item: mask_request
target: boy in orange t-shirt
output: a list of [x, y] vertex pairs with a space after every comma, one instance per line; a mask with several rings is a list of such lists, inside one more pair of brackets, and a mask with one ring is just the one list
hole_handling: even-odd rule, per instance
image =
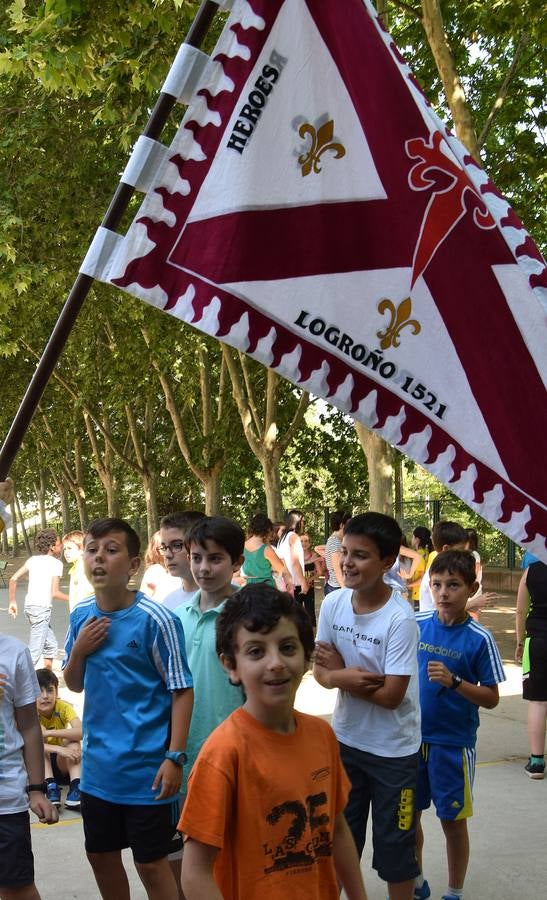
[[343, 813], [350, 786], [340, 760], [336, 739], [329, 725], [321, 719], [294, 711], [294, 697], [314, 649], [313, 629], [306, 613], [292, 597], [264, 583], [247, 586], [229, 598], [217, 622], [217, 651], [233, 682], [243, 685], [247, 701], [214, 730], [202, 748], [189, 779], [188, 794], [179, 825], [185, 839], [181, 887], [187, 900], [276, 900], [285, 895], [294, 900], [338, 900], [341, 884], [349, 900], [367, 900], [356, 850]]

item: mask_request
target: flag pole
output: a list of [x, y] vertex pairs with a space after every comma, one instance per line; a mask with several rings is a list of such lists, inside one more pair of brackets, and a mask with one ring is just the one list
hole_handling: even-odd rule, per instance
[[[94, 280], [91, 276], [80, 273], [77, 277], [63, 307], [7, 435], [0, 449], [0, 480], [4, 480], [7, 476], [46, 387]], [[202, 0], [201, 5], [183, 43], [196, 48], [200, 47], [219, 7], [215, 0]], [[173, 95], [161, 92], [142, 135], [157, 141], [177, 100]], [[120, 223], [135, 189], [132, 185], [120, 182], [101, 224], [104, 228], [114, 231]]]

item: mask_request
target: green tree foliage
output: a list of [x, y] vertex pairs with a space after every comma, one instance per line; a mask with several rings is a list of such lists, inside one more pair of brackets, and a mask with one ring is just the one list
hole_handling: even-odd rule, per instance
[[[197, 0], [6, 0], [0, 11], [0, 431], [5, 434], [92, 237], [108, 205], [131, 146], [142, 129], [178, 47], [198, 7]], [[161, 368], [169, 373], [195, 463], [222, 461], [221, 506], [240, 518], [265, 505], [263, 472], [247, 443], [229, 390], [222, 407], [223, 416], [212, 431], [204, 430], [199, 373], [201, 346], [209, 355], [213, 405], [221, 399], [220, 352], [190, 329], [125, 296], [97, 285], [87, 300], [53, 379], [14, 468], [23, 501], [34, 497], [40, 470], [47, 473], [50, 503], [57, 499], [59, 483], [69, 490], [71, 513], [76, 522], [76, 498], [69, 479], [76, 476], [76, 446], [79, 450], [87, 512], [91, 516], [105, 512], [105, 491], [98, 474], [97, 459], [108, 455], [121, 511], [144, 523], [143, 469], [153, 476], [158, 515], [179, 505], [201, 506], [202, 486], [179, 448], [157, 371], [151, 363], [142, 330], [154, 336], [154, 353]], [[494, 0], [490, 3], [443, 0], [442, 14], [450, 48], [473, 115], [474, 128], [485, 167], [539, 244], [545, 244], [545, 16], [540, 0]], [[368, 498], [367, 471], [350, 422], [342, 416], [325, 411], [312, 413], [280, 462], [285, 503], [313, 507], [353, 505]], [[384, 1], [391, 31], [436, 109], [452, 125], [432, 52], [425, 36], [422, 15], [426, 4]], [[297, 400], [292, 388], [285, 386], [279, 428], [289, 421]], [[226, 14], [219, 15], [206, 41], [212, 47]], [[182, 111], [175, 111], [163, 137], [167, 141]], [[258, 389], [265, 376], [252, 364], [254, 386]], [[138, 435], [137, 447], [131, 437], [128, 406]], [[135, 196], [125, 221], [133, 214], [140, 200]], [[404, 479], [407, 490], [413, 475], [407, 471]]]

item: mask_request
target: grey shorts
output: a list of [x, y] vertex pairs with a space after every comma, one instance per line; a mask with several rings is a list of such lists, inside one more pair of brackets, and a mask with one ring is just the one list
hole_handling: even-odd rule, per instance
[[396, 883], [406, 881], [418, 876], [421, 872], [416, 860], [415, 825], [415, 806], [418, 764], [418, 753], [399, 758], [381, 757], [340, 743], [340, 753], [343, 764], [352, 785], [345, 813], [346, 819], [351, 830], [360, 856], [364, 846], [369, 811], [372, 807], [373, 866], [384, 881]]

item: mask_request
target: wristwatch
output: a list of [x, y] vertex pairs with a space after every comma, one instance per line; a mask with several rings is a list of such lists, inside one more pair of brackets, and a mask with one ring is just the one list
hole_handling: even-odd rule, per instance
[[26, 792], [29, 793], [34, 791], [38, 791], [44, 794], [48, 793], [47, 792], [47, 782], [43, 780], [43, 782], [35, 784], [29, 784], [26, 788]]
[[453, 674], [452, 675], [452, 680], [451, 689], [456, 690], [461, 684], [463, 680], [459, 675]]
[[181, 767], [188, 762], [187, 754], [183, 751], [169, 751], [169, 750], [165, 752], [165, 758], [171, 761], [177, 765]]

